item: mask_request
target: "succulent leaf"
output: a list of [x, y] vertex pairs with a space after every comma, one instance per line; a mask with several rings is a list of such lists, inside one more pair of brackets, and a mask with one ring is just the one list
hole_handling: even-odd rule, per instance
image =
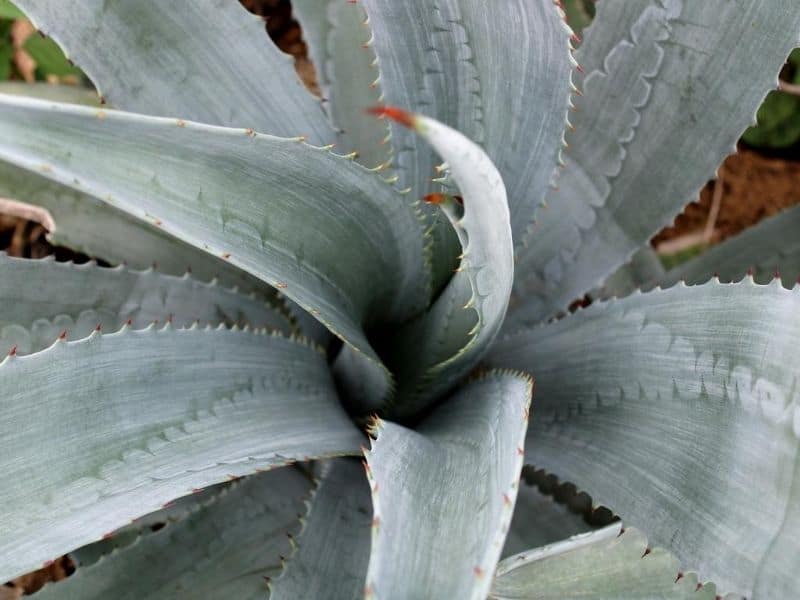
[[777, 281], [767, 286], [755, 285], [750, 278], [738, 284], [710, 283], [693, 287], [680, 286], [589, 306], [570, 317], [499, 340], [486, 363], [528, 370], [537, 378], [536, 418], [531, 423], [526, 442], [526, 461], [575, 483], [597, 502], [612, 508], [627, 524], [646, 529], [651, 540], [675, 553], [682, 562], [715, 581], [722, 589], [757, 598], [789, 597], [796, 588], [797, 553], [791, 549], [800, 537], [800, 411], [796, 392], [800, 366], [794, 349], [799, 332], [795, 316], [800, 308], [800, 286], [788, 291]]
[[[489, 600], [525, 599], [530, 600], [580, 599], [593, 600], [719, 600], [714, 584], [699, 584], [695, 573], [680, 573], [679, 562], [670, 553], [660, 548], [651, 549], [642, 533], [632, 528], [622, 529], [619, 523], [598, 531], [575, 536], [568, 540], [518, 554], [499, 563]], [[735, 600], [734, 596], [727, 596], [725, 600]]]
[[168, 524], [182, 520], [202, 506], [210, 502], [229, 487], [233, 482], [227, 481], [196, 491], [190, 495], [181, 497], [167, 503], [163, 508], [135, 519], [129, 524], [122, 527], [98, 541], [76, 549], [72, 551], [68, 555], [76, 567], [87, 567], [94, 564], [109, 555], [139, 541], [141, 537], [148, 535]]
[[270, 583], [270, 600], [294, 600], [301, 598], [320, 600], [339, 600], [345, 598], [359, 598], [363, 596], [369, 555], [372, 509], [370, 491], [362, 465], [350, 459], [336, 459], [328, 465], [329, 469], [322, 479], [309, 505], [309, 511], [298, 539], [296, 551], [288, 560], [281, 576]]
[[793, 207], [762, 221], [756, 225], [704, 252], [699, 256], [672, 269], [660, 277], [650, 277], [648, 284], [666, 286], [681, 281], [691, 284], [701, 283], [716, 275], [721, 281], [729, 282], [741, 279], [749, 272], [757, 283], [766, 283], [779, 276], [786, 288], [792, 287], [800, 276], [800, 240], [796, 237], [800, 226], [800, 207]]
[[[654, 249], [648, 245], [639, 249], [632, 257], [630, 262], [621, 267], [611, 276], [606, 280], [600, 289], [590, 295], [595, 298], [624, 297], [643, 287], [650, 285], [656, 281], [662, 281], [666, 274], [660, 258]], [[709, 280], [713, 274], [713, 272], [703, 279], [694, 283], [701, 283]]]
[[420, 115], [411, 115], [393, 108], [383, 108], [376, 111], [397, 120], [404, 120], [427, 141], [448, 164], [453, 180], [458, 185], [460, 196], [432, 194], [425, 200], [440, 207], [456, 232], [464, 249], [458, 271], [429, 310], [400, 330], [390, 360], [396, 370], [399, 387], [396, 399], [389, 412], [395, 418], [408, 418], [427, 406], [471, 370], [494, 339], [504, 318], [513, 279], [513, 245], [505, 187], [498, 171], [481, 148], [462, 134], [439, 122]]
[[500, 555], [516, 497], [523, 451], [522, 447], [533, 382], [525, 376], [504, 372], [492, 372], [466, 385], [426, 418], [415, 431], [390, 422], [378, 421], [373, 431], [378, 436], [366, 454], [373, 501], [372, 549], [369, 564], [365, 597], [378, 599], [402, 597], [484, 599], [488, 592], [496, 562]]
[[145, 535], [87, 567], [81, 567], [66, 580], [48, 585], [34, 597], [38, 600], [57, 599], [101, 600], [112, 598], [121, 600], [158, 599], [210, 600], [226, 597], [248, 600], [265, 598], [268, 578], [280, 572], [281, 556], [290, 550], [290, 535], [296, 534], [299, 527], [298, 513], [303, 510], [303, 499], [309, 492], [311, 482], [296, 469], [288, 467], [242, 479], [192, 510], [188, 516]]
[[6, 213], [13, 212], [6, 201], [21, 202], [47, 211], [48, 217], [41, 224], [50, 230], [48, 238], [53, 244], [66, 247], [116, 265], [124, 264], [137, 269], [145, 269], [156, 265], [159, 271], [179, 276], [189, 271], [198, 279], [204, 281], [218, 280], [221, 285], [237, 288], [244, 292], [256, 291], [265, 296], [273, 295], [273, 288], [248, 273], [240, 270], [218, 256], [211, 255], [171, 236], [162, 231], [86, 194], [57, 183], [37, 174], [0, 161], [0, 212]]
[[590, 531], [594, 528], [587, 523], [581, 514], [574, 512], [566, 505], [555, 501], [553, 497], [543, 494], [534, 486], [528, 485], [521, 481], [512, 519], [501, 557], [504, 558], [524, 551], [557, 542], [577, 534]]
[[526, 250], [520, 254], [516, 295], [507, 324], [510, 331], [520, 323], [535, 323], [565, 309], [569, 303], [600, 284], [678, 213], [715, 171], [754, 116], [767, 91], [776, 85], [777, 71], [800, 38], [800, 15], [793, 0], [759, 0], [749, 2], [670, 0], [598, 3], [597, 18], [587, 30], [577, 57], [587, 75], [582, 83], [583, 96], [575, 99], [574, 132], [567, 137], [570, 145], [566, 166], [546, 210], [540, 211]]
[[[504, 3], [503, 10], [487, 10], [484, 0], [420, 0], [412, 2], [386, 2], [382, 0], [364, 0], [374, 34], [374, 48], [381, 68], [381, 84], [387, 104], [409, 107], [458, 130], [483, 147], [498, 168], [506, 184], [515, 244], [520, 245], [536, 207], [543, 201], [558, 164], [570, 93], [570, 32], [553, 0], [515, 0]], [[441, 191], [430, 182], [435, 164], [434, 155], [408, 131], [394, 125], [392, 135], [401, 181], [420, 196]]]
[[74, 2], [67, 11], [60, 0], [18, 0], [18, 4], [37, 27], [55, 40], [65, 52], [92, 80], [101, 94], [117, 108], [146, 114], [200, 121], [208, 124], [245, 128], [286, 137], [305, 136], [314, 144], [322, 145], [334, 142], [333, 133], [318, 102], [303, 86], [293, 69], [291, 57], [283, 54], [265, 34], [263, 22], [236, 3], [223, 0], [198, 0], [185, 4], [154, 0], [86, 2]]
[[94, 90], [79, 85], [58, 85], [42, 82], [29, 83], [16, 81], [0, 81], [0, 93], [5, 94], [33, 97], [52, 101], [99, 107], [101, 106], [100, 98]]
[[51, 345], [61, 331], [66, 330], [74, 337], [83, 338], [100, 325], [114, 332], [128, 320], [133, 328], [141, 329], [155, 322], [169, 323], [178, 328], [188, 327], [197, 322], [204, 324], [265, 328], [289, 335], [294, 331], [290, 318], [278, 308], [255, 296], [247, 296], [211, 283], [198, 282], [187, 274], [180, 278], [161, 274], [151, 270], [139, 272], [121, 266], [113, 269], [99, 267], [91, 263], [82, 265], [55, 262], [53, 257], [39, 260], [19, 259], [0, 254], [0, 352], [16, 345], [18, 355], [37, 352]]
[[389, 124], [371, 119], [366, 113], [367, 108], [383, 102], [379, 65], [372, 47], [372, 32], [364, 9], [359, 3], [336, 0], [293, 0], [292, 8], [299, 21], [315, 65], [327, 112], [337, 133], [337, 148], [344, 153], [357, 152], [356, 160], [367, 167], [382, 170], [392, 161]]
[[3, 385], [0, 449], [0, 471], [16, 484], [0, 488], [0, 580], [9, 580], [77, 547], [96, 540], [173, 499], [214, 483], [308, 458], [357, 453], [363, 438], [340, 407], [323, 353], [301, 342], [265, 333], [218, 330], [175, 330], [169, 327], [133, 331], [126, 327], [116, 334], [95, 334], [76, 342], [59, 340], [48, 350], [27, 356], [9, 356], [0, 366]]
[[92, 195], [195, 246], [220, 257], [271, 284], [359, 351], [359, 357], [382, 369], [387, 391], [389, 377], [366, 338], [364, 328], [404, 320], [424, 308], [428, 295], [428, 278], [423, 257], [423, 232], [412, 206], [380, 177], [348, 159], [293, 139], [276, 138], [245, 130], [227, 129], [180, 121], [0, 96], [0, 157]]

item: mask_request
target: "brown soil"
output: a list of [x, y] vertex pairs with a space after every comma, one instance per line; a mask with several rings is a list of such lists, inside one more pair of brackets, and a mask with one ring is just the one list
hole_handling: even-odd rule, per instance
[[[762, 219], [800, 202], [800, 161], [764, 156], [749, 148], [740, 147], [737, 153], [725, 160], [719, 172], [722, 183], [722, 192], [720, 208], [714, 227], [711, 243], [717, 243], [744, 230]], [[708, 222], [715, 182], [709, 182], [701, 192], [699, 200], [688, 205], [682, 214], [676, 218], [674, 226], [665, 229], [653, 239], [655, 245], [703, 230]]]

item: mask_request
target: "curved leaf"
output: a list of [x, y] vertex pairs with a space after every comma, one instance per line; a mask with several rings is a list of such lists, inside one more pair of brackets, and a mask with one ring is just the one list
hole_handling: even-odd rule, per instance
[[577, 56], [586, 71], [582, 98], [576, 99], [575, 132], [568, 137], [570, 148], [566, 166], [546, 211], [540, 211], [527, 248], [519, 257], [517, 294], [520, 308], [514, 308], [509, 324], [538, 322], [566, 308], [569, 303], [600, 284], [674, 217], [712, 175], [752, 119], [767, 91], [776, 85], [776, 73], [800, 38], [800, 6], [793, 0], [757, 0], [750, 2], [671, 0], [636, 0], [598, 4], [597, 15]]
[[486, 598], [496, 562], [500, 555], [516, 497], [523, 453], [522, 446], [533, 383], [526, 377], [511, 373], [493, 372], [466, 385], [439, 407], [414, 431], [389, 422], [378, 421], [375, 426], [376, 439], [366, 453], [374, 510], [372, 545], [365, 596], [369, 598]]
[[167, 503], [163, 508], [135, 519], [129, 524], [122, 527], [98, 541], [76, 549], [70, 552], [68, 556], [77, 568], [88, 567], [116, 551], [120, 551], [134, 543], [138, 542], [141, 537], [159, 530], [164, 526], [184, 519], [204, 505], [209, 503], [226, 490], [233, 482], [228, 481], [193, 492], [191, 495], [181, 497]]
[[581, 514], [571, 511], [569, 507], [542, 493], [534, 486], [521, 483], [519, 489], [512, 520], [508, 532], [502, 554], [503, 558], [521, 552], [563, 540], [574, 535], [592, 530], [594, 528], [586, 522]]
[[624, 297], [645, 286], [664, 277], [666, 272], [657, 253], [648, 245], [639, 249], [633, 256], [630, 262], [619, 269], [610, 277], [606, 280], [601, 288], [592, 294], [593, 297], [605, 299], [615, 297]]
[[[695, 573], [680, 573], [678, 560], [661, 548], [650, 549], [645, 536], [635, 529], [622, 529], [618, 523], [599, 531], [576, 536], [563, 542], [518, 554], [499, 563], [489, 600], [508, 600], [524, 598], [530, 600], [579, 598], [589, 600], [715, 600], [719, 597], [713, 584], [699, 585]], [[731, 595], [725, 600], [734, 600]]]
[[264, 579], [279, 572], [281, 555], [289, 551], [290, 543], [287, 534], [296, 533], [299, 513], [303, 509], [302, 498], [309, 493], [310, 480], [296, 469], [284, 468], [267, 473], [247, 477], [197, 507], [187, 516], [137, 540], [88, 567], [79, 567], [75, 573], [64, 581], [48, 584], [35, 596], [37, 600], [58, 599], [98, 600], [112, 598], [121, 600], [158, 599], [217, 599], [221, 597], [257, 600], [265, 597], [267, 585]]
[[290, 319], [277, 308], [254, 296], [246, 296], [218, 286], [199, 282], [186, 275], [180, 278], [159, 274], [152, 270], [137, 272], [121, 267], [109, 269], [87, 264], [58, 263], [51, 257], [40, 260], [19, 259], [0, 254], [0, 351], [15, 346], [18, 354], [36, 352], [50, 346], [63, 330], [79, 338], [89, 334], [96, 326], [104, 324], [114, 330], [129, 320], [133, 328], [142, 328], [154, 322], [170, 322], [176, 327], [187, 327], [196, 322], [269, 328], [291, 335], [293, 328]]
[[[0, 161], [0, 196], [41, 207], [49, 211], [52, 222], [40, 223], [49, 230], [48, 241], [114, 264], [125, 264], [136, 269], [145, 269], [157, 263], [160, 271], [175, 275], [182, 275], [188, 270], [201, 280], [208, 281], [217, 278], [222, 285], [235, 286], [244, 291], [256, 291], [267, 296], [274, 295], [274, 289], [249, 274], [234, 267], [221, 258], [210, 255], [166, 234], [158, 228], [137, 220], [114, 208], [78, 191], [58, 184], [43, 177]], [[99, 98], [95, 91], [77, 86], [0, 82], [0, 93], [28, 96], [45, 100], [99, 106]], [[8, 210], [8, 205], [0, 200], [0, 211]]]
[[44, 82], [28, 83], [16, 81], [0, 81], [0, 93], [7, 94], [33, 97], [56, 102], [63, 102], [97, 107], [101, 107], [100, 98], [95, 91], [86, 87], [75, 85], [56, 85]]
[[[571, 61], [569, 39], [571, 33], [551, 0], [512, 0], [504, 3], [503, 10], [487, 10], [484, 0], [420, 0], [412, 2], [386, 2], [382, 0], [364, 0], [374, 34], [374, 46], [381, 72], [381, 85], [387, 104], [412, 108], [459, 131], [483, 147], [498, 168], [508, 188], [509, 205], [515, 244], [520, 245], [535, 208], [543, 201], [558, 164], [570, 92]], [[430, 181], [435, 161], [433, 154], [408, 131], [394, 125], [391, 133], [401, 180], [419, 196], [438, 191]]]
[[422, 309], [428, 300], [428, 279], [423, 258], [423, 233], [413, 208], [383, 179], [346, 159], [293, 139], [274, 138], [246, 130], [225, 129], [192, 123], [0, 96], [0, 157], [92, 195], [210, 253], [216, 254], [276, 287], [372, 361], [379, 362], [362, 328], [406, 319]]
[[245, 292], [257, 290], [262, 295], [269, 296], [274, 293], [268, 285], [219, 257], [211, 255], [171, 236], [162, 231], [88, 195], [57, 183], [37, 174], [0, 161], [0, 213], [14, 212], [6, 201], [22, 202], [46, 210], [49, 217], [39, 221], [49, 231], [48, 240], [58, 246], [63, 246], [117, 265], [124, 264], [137, 269], [146, 269], [155, 264], [159, 271], [180, 276], [190, 270], [196, 278], [206, 281], [217, 279], [223, 285], [236, 287]]
[[340, 459], [332, 462], [309, 505], [309, 512], [297, 542], [298, 549], [288, 561], [281, 576], [270, 583], [270, 600], [294, 600], [305, 598], [316, 600], [358, 598], [363, 595], [369, 558], [372, 509], [370, 494], [362, 465], [352, 460]]
[[800, 536], [800, 408], [796, 391], [800, 369], [795, 348], [799, 333], [800, 288], [785, 290], [778, 282], [762, 287], [748, 279], [739, 284], [712, 283], [694, 287], [681, 286], [594, 305], [558, 322], [522, 332], [497, 342], [487, 362], [491, 365], [530, 370], [537, 379], [537, 418], [532, 421], [526, 443], [526, 460], [575, 483], [597, 502], [613, 508], [626, 523], [646, 530], [651, 540], [672, 550], [683, 563], [712, 578], [721, 588], [753, 597], [789, 597], [798, 586], [797, 559]]
[[10, 356], [1, 364], [0, 475], [16, 484], [0, 488], [0, 580], [4, 581], [40, 566], [45, 561], [90, 542], [177, 497], [218, 482], [298, 460], [357, 452], [363, 438], [341, 409], [323, 354], [301, 343], [273, 335], [231, 331], [174, 330], [169, 327], [102, 335], [97, 333], [77, 342], [59, 341], [46, 351], [22, 357]]
[[18, 0], [18, 4], [38, 28], [53, 38], [71, 59], [85, 71], [102, 95], [118, 108], [146, 114], [189, 119], [215, 125], [252, 128], [267, 133], [290, 137], [304, 135], [315, 145], [333, 142], [333, 133], [318, 102], [303, 86], [293, 69], [292, 58], [282, 53], [267, 37], [262, 19], [248, 13], [239, 3], [222, 0], [196, 0], [188, 4], [164, 3], [159, 0], [75, 2], [66, 11], [61, 0]]
[[800, 207], [793, 207], [764, 220], [734, 237], [709, 249], [699, 256], [676, 267], [660, 277], [651, 277], [647, 283], [651, 285], [670, 285], [682, 280], [689, 284], [702, 283], [715, 276], [726, 282], [739, 280], [749, 272], [758, 283], [767, 283], [778, 274], [786, 287], [792, 287], [800, 276], [800, 241], [797, 237], [797, 232], [800, 227]]
[[346, 153], [358, 152], [357, 161], [370, 168], [385, 168], [392, 159], [391, 145], [387, 143], [390, 132], [387, 124], [370, 118], [366, 113], [366, 109], [382, 102], [379, 67], [372, 45], [372, 32], [364, 9], [359, 3], [336, 0], [293, 0], [292, 9], [299, 21], [316, 68], [318, 79], [331, 121], [337, 130], [338, 149]]
[[376, 111], [405, 122], [427, 140], [448, 164], [454, 180], [462, 196], [435, 195], [427, 197], [428, 201], [440, 206], [455, 230], [464, 249], [458, 271], [428, 311], [401, 329], [390, 351], [399, 386], [396, 401], [388, 414], [404, 419], [421, 410], [471, 370], [494, 339], [504, 319], [513, 280], [513, 246], [505, 188], [499, 173], [483, 150], [460, 133], [432, 119], [387, 108]]

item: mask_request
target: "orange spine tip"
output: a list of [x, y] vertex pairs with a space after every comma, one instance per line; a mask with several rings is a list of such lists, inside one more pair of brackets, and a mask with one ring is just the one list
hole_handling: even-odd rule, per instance
[[395, 121], [406, 127], [414, 129], [415, 125], [415, 119], [413, 114], [399, 108], [387, 106], [377, 106], [367, 109], [368, 113], [378, 117], [385, 117]]
[[438, 193], [432, 193], [424, 196], [423, 199], [425, 203], [432, 204], [441, 204], [445, 202], [447, 198], [446, 194]]

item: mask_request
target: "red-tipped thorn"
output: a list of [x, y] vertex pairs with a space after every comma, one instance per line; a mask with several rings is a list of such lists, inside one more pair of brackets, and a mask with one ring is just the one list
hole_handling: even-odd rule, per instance
[[415, 118], [413, 114], [399, 108], [387, 106], [377, 106], [366, 109], [368, 113], [378, 117], [386, 117], [395, 121], [406, 127], [414, 129], [415, 123]]
[[101, 332], [102, 328], [102, 324], [100, 323], [98, 323], [95, 328], [94, 330], [97, 332]]
[[125, 325], [131, 327], [132, 325], [132, 319], [130, 318], [125, 321]]
[[66, 340], [67, 334], [67, 330], [64, 330], [59, 334], [58, 339], [61, 340]]
[[440, 193], [432, 193], [424, 196], [423, 201], [429, 204], [434, 204], [438, 205], [444, 203], [448, 197], [444, 194]]
[[14, 345], [10, 350], [7, 356], [14, 357], [17, 355], [17, 345]]

